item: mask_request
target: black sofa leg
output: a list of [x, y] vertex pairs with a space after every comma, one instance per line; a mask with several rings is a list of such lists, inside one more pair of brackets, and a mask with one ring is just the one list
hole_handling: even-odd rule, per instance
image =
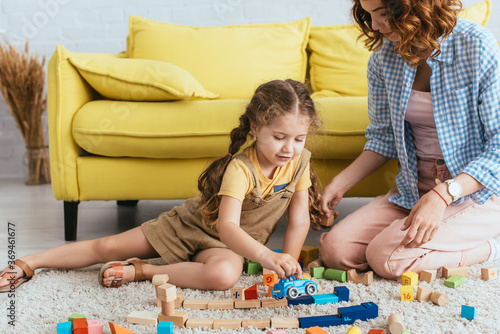
[[77, 227], [78, 209], [79, 201], [71, 202], [64, 201], [64, 215], [65, 237], [65, 241], [75, 241], [77, 236]]
[[133, 207], [137, 206], [137, 205], [139, 201], [137, 200], [118, 200], [117, 203], [118, 206]]

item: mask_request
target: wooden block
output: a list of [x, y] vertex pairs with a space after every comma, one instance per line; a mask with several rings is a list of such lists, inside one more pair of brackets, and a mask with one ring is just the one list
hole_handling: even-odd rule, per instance
[[324, 267], [324, 265], [323, 261], [319, 258], [311, 262], [307, 265], [308, 270], [310, 270], [311, 267]]
[[173, 328], [174, 326], [172, 322], [162, 321], [158, 323], [157, 330], [157, 334], [172, 334], [174, 333]]
[[242, 323], [242, 319], [216, 319], [213, 324], [213, 329], [236, 329], [241, 328]]
[[476, 309], [473, 307], [472, 306], [462, 305], [461, 308], [461, 317], [468, 318], [466, 319], [472, 320], [477, 316]]
[[123, 327], [108, 321], [109, 326], [111, 330], [112, 334], [135, 334], [135, 332]]
[[287, 333], [283, 330], [281, 329], [277, 329], [275, 330], [271, 330], [265, 333], [268, 334], [285, 334]]
[[437, 274], [437, 270], [422, 270], [420, 273], [420, 280], [423, 281], [430, 283], [436, 279]]
[[288, 301], [286, 298], [278, 299], [272, 298], [269, 298], [265, 299], [261, 299], [261, 306], [264, 307], [271, 308], [280, 307], [284, 307], [288, 306]]
[[102, 334], [103, 332], [103, 325], [101, 321], [102, 320], [88, 320], [87, 318], [88, 328], [88, 334]]
[[232, 300], [210, 300], [208, 304], [208, 309], [217, 309], [221, 310], [223, 309], [227, 310], [230, 309], [234, 309], [234, 300], [230, 299]]
[[358, 275], [355, 269], [352, 269], [347, 272], [347, 280], [350, 282], [363, 284], [368, 285], [372, 283], [373, 281], [373, 271], [366, 272], [364, 276], [362, 277]]
[[273, 286], [279, 282], [278, 274], [274, 273], [263, 274], [263, 285], [268, 286]]
[[183, 304], [184, 300], [184, 296], [183, 292], [177, 292], [176, 295], [177, 297], [175, 301], [175, 308], [181, 308]]
[[253, 300], [258, 299], [258, 293], [257, 286], [255, 283], [254, 285], [244, 290], [244, 299], [247, 300]]
[[252, 300], [235, 300], [234, 304], [234, 308], [236, 309], [249, 308], [260, 308], [261, 306], [261, 302], [259, 299], [256, 299]]
[[388, 319], [388, 323], [389, 331], [392, 334], [401, 334], [404, 329], [404, 327], [402, 319], [399, 314], [391, 314]]
[[132, 311], [127, 317], [127, 321], [128, 323], [145, 325], [152, 325], [156, 326], [158, 322], [158, 314], [154, 312], [142, 311]]
[[72, 322], [73, 333], [76, 334], [87, 334], [88, 332], [88, 326], [87, 319], [85, 318], [74, 318]]
[[158, 320], [160, 321], [164, 321], [168, 322], [168, 321], [172, 322], [175, 326], [180, 328], [184, 327], [184, 325], [188, 318], [188, 312], [180, 311], [174, 311], [176, 312], [172, 315], [168, 315], [159, 314], [158, 316]]
[[485, 267], [481, 268], [481, 278], [484, 280], [492, 280], [497, 278], [497, 268], [495, 267]]
[[442, 266], [442, 277], [446, 279], [449, 278], [454, 275], [461, 275], [465, 277], [468, 277], [468, 267], [460, 267], [456, 268], [448, 267], [444, 266], [443, 268]]
[[444, 281], [444, 285], [451, 288], [456, 288], [465, 282], [465, 277], [461, 275], [454, 275]]
[[152, 285], [155, 286], [160, 286], [167, 283], [169, 279], [169, 276], [166, 274], [163, 274], [159, 275], [154, 275], [152, 279]]
[[316, 247], [308, 245], [303, 245], [302, 250], [301, 248], [300, 256], [304, 259], [306, 259], [310, 258], [317, 259], [319, 255], [319, 249]]
[[324, 216], [326, 215], [321, 215], [321, 219], [320, 224], [321, 226], [327, 228], [333, 226], [334, 222], [334, 215], [330, 215], [330, 217]]
[[321, 279], [325, 277], [325, 267], [321, 266], [317, 266], [319, 267], [310, 267], [310, 271], [311, 275], [315, 278]]
[[276, 328], [283, 329], [287, 329], [300, 328], [300, 324], [298, 318], [286, 318], [272, 317], [271, 320], [271, 327]]
[[362, 334], [362, 332], [359, 327], [355, 326], [352, 326], [347, 332], [346, 334]]
[[234, 300], [244, 300], [243, 289], [242, 287], [233, 287], [231, 290], [231, 295]]
[[413, 301], [414, 299], [414, 293], [413, 286], [409, 285], [410, 286], [401, 286], [400, 289], [401, 301]]
[[157, 287], [157, 298], [164, 302], [174, 301], [177, 297], [176, 288], [176, 286], [168, 283], [166, 283], [162, 285]]
[[324, 331], [321, 327], [317, 326], [315, 326], [306, 329], [306, 334], [328, 334], [328, 332]]
[[160, 301], [161, 305], [162, 314], [165, 315], [173, 315], [175, 312], [175, 301], [167, 302]]
[[263, 268], [259, 263], [252, 261], [248, 261], [246, 269], [247, 274], [252, 275], [257, 275]]
[[252, 328], [261, 329], [270, 328], [271, 326], [271, 322], [270, 318], [266, 318], [262, 319], [244, 319], [242, 322], [242, 327], [245, 328], [254, 327]]
[[186, 329], [187, 328], [192, 328], [213, 329], [213, 324], [215, 320], [214, 318], [188, 318], [185, 324]]
[[57, 334], [72, 334], [72, 325], [71, 321], [67, 321], [67, 322], [58, 323], [56, 328]]
[[335, 280], [341, 282], [346, 282], [347, 280], [347, 273], [346, 271], [329, 268], [327, 269], [326, 269], [324, 273], [324, 277], [329, 280]]
[[418, 285], [418, 274], [414, 272], [410, 271], [406, 271], [402, 276], [402, 285]]
[[183, 308], [188, 309], [208, 309], [208, 304], [210, 300], [208, 299], [185, 299], [183, 303]]
[[437, 305], [442, 306], [446, 305], [449, 301], [449, 300], [448, 296], [439, 292], [433, 292], [431, 296], [431, 301]]
[[416, 299], [420, 301], [429, 301], [431, 297], [433, 291], [431, 288], [425, 287], [420, 287], [420, 285], [417, 289], [417, 295]]

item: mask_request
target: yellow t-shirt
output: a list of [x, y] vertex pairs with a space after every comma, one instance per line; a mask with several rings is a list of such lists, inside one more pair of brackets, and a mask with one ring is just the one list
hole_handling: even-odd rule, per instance
[[[245, 196], [249, 194], [254, 188], [251, 171], [240, 159], [233, 159], [228, 165], [223, 178], [220, 190], [218, 196], [226, 195], [237, 199], [243, 202]], [[277, 167], [272, 179], [267, 178], [261, 171], [254, 144], [242, 152], [251, 160], [257, 171], [263, 198], [265, 199], [269, 194], [272, 194], [284, 188], [291, 182], [298, 163], [301, 157], [299, 156], [283, 167]], [[308, 189], [311, 185], [309, 163], [307, 167], [297, 183], [295, 189], [297, 191]]]

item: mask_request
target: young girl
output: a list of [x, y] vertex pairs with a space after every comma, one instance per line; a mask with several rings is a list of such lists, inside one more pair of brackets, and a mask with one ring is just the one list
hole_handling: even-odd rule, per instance
[[[0, 281], [1, 291], [8, 291], [10, 283], [18, 285], [31, 277], [36, 268], [78, 268], [114, 260], [126, 260], [106, 263], [99, 274], [99, 282], [105, 287], [116, 287], [132, 281], [149, 280], [156, 274], [168, 274], [172, 284], [185, 288], [224, 290], [231, 288], [238, 280], [243, 268], [243, 257], [258, 262], [265, 268], [276, 271], [280, 277], [302, 272], [297, 260], [311, 224], [319, 223], [318, 210], [314, 205], [319, 200], [315, 182], [315, 177], [309, 166], [310, 153], [304, 146], [310, 127], [317, 127], [319, 122], [314, 105], [304, 85], [292, 80], [275, 80], [259, 86], [240, 119], [240, 125], [230, 132], [231, 143], [227, 155], [213, 162], [199, 178], [200, 197], [186, 200], [182, 206], [176, 207], [141, 226], [117, 235], [69, 244], [24, 257], [7, 267]], [[287, 208], [289, 217], [282, 253], [274, 252], [264, 246]], [[143, 258], [162, 257], [168, 265], [154, 266], [131, 256]], [[247, 143], [249, 136], [255, 139], [251, 145], [238, 154], [243, 145]]]
[[366, 40], [366, 44], [373, 51], [368, 64], [368, 111], [370, 123], [366, 131], [367, 143], [360, 156], [324, 188], [322, 206], [325, 213], [332, 213], [345, 192], [390, 159], [398, 159], [400, 166], [395, 188], [345, 218], [320, 239], [320, 253], [326, 265], [340, 269], [354, 268], [364, 270], [370, 267], [381, 276], [395, 280], [408, 270], [419, 272], [423, 269], [439, 269], [444, 266], [456, 267], [472, 265], [483, 261], [500, 259], [500, 122], [499, 114], [500, 98], [500, 50], [494, 37], [487, 29], [456, 16], [462, 5], [459, 0], [354, 0], [352, 13]]

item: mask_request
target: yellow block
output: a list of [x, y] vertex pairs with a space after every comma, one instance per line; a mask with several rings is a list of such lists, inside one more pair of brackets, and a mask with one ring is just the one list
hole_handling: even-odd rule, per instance
[[401, 301], [413, 301], [414, 299], [414, 295], [413, 286], [409, 285], [407, 286], [402, 286], [400, 287]]
[[419, 278], [417, 273], [410, 271], [406, 271], [402, 276], [402, 285], [418, 285], [418, 278]]

